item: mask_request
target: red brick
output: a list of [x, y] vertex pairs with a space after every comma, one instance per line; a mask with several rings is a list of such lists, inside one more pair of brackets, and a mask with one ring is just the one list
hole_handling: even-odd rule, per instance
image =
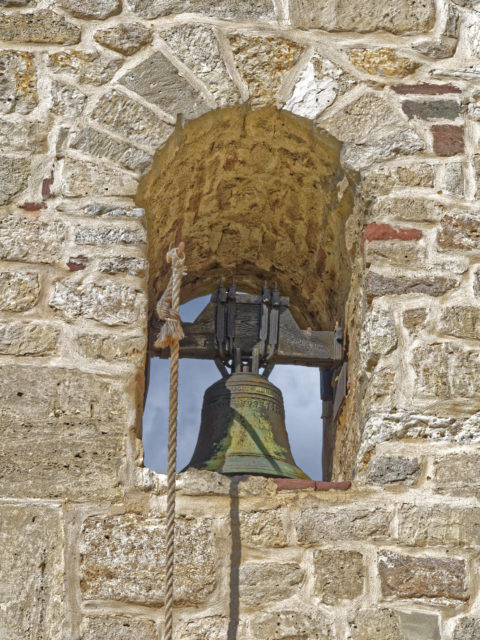
[[343, 491], [348, 490], [351, 486], [351, 482], [347, 481], [341, 482], [333, 482], [315, 481], [315, 490], [318, 491], [340, 490]]
[[464, 152], [464, 141], [463, 137], [464, 129], [462, 126], [446, 125], [434, 125], [431, 127], [434, 141], [434, 152], [440, 156], [452, 156]]
[[402, 95], [409, 94], [434, 95], [453, 93], [461, 93], [461, 89], [451, 84], [439, 85], [430, 84], [412, 85], [401, 84], [393, 87], [393, 90], [397, 93]]
[[450, 100], [442, 99], [444, 100], [431, 100], [427, 101], [409, 100], [405, 100], [402, 104], [402, 109], [406, 115], [410, 118], [416, 117], [424, 120], [443, 119], [455, 120], [460, 115], [460, 105], [458, 101], [450, 99]]
[[315, 489], [315, 481], [311, 480], [298, 479], [286, 478], [275, 478], [274, 481], [277, 486], [277, 491], [286, 490], [291, 490], [306, 489], [311, 488]]
[[68, 267], [71, 271], [76, 271], [85, 269], [88, 262], [88, 257], [81, 255], [69, 258], [69, 262], [66, 263]]
[[37, 211], [42, 209], [45, 208], [45, 204], [43, 203], [26, 202], [22, 205], [20, 205], [21, 208], [27, 211]]
[[375, 241], [396, 240], [404, 241], [420, 239], [423, 235], [421, 230], [413, 228], [402, 228], [396, 229], [389, 224], [372, 222], [364, 230], [362, 238], [362, 249], [365, 242]]
[[42, 198], [45, 200], [52, 197], [53, 195], [50, 190], [51, 185], [53, 184], [54, 178], [53, 170], [52, 170], [49, 178], [45, 178], [42, 183]]

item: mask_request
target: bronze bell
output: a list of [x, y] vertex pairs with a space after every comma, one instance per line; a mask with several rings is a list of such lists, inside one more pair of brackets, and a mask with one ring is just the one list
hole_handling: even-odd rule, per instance
[[189, 466], [230, 475], [245, 474], [280, 477], [309, 479], [307, 475], [295, 464], [290, 448], [285, 425], [283, 400], [281, 391], [264, 377], [256, 373], [246, 372], [236, 372], [218, 381], [207, 389], [204, 396], [200, 430], [197, 444]]

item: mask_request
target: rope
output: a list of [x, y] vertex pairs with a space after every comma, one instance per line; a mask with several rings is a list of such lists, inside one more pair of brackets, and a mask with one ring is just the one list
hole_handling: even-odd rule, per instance
[[174, 560], [175, 536], [175, 497], [177, 429], [178, 390], [178, 376], [179, 342], [184, 336], [179, 315], [181, 281], [186, 272], [185, 264], [184, 244], [180, 243], [178, 248], [170, 250], [167, 254], [167, 262], [172, 263], [172, 273], [167, 288], [157, 304], [156, 311], [159, 318], [165, 321], [160, 333], [155, 343], [155, 348], [164, 348], [170, 345], [170, 375], [169, 408], [168, 452], [167, 499], [166, 558], [165, 605], [165, 617], [164, 640], [173, 640]]

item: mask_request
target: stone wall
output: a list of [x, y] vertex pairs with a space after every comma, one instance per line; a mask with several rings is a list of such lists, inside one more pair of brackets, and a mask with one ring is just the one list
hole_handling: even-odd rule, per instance
[[[179, 476], [175, 637], [188, 639], [471, 640], [480, 637], [478, 566], [480, 422], [480, 285], [478, 216], [480, 91], [480, 4], [474, 0], [218, 0], [0, 0], [0, 358], [2, 366], [0, 473], [1, 586], [0, 591], [0, 640], [101, 640], [161, 637], [164, 563], [165, 478], [143, 467], [140, 436], [149, 307], [165, 280], [158, 253], [175, 236], [179, 215], [186, 215], [185, 240], [203, 248], [191, 263], [185, 291], [192, 297], [228, 263], [229, 246], [257, 252], [267, 235], [256, 231], [263, 210], [291, 231], [269, 247], [270, 263], [253, 260], [242, 276], [252, 284], [265, 272], [280, 273], [305, 323], [330, 323], [322, 297], [329, 282], [336, 305], [345, 306], [350, 390], [339, 421], [333, 464], [333, 480], [353, 480], [352, 486], [313, 484], [303, 487], [256, 478], [234, 478], [190, 472]], [[240, 125], [243, 155], [235, 159], [235, 146], [218, 150], [214, 141], [230, 114]], [[188, 169], [187, 132], [198, 133], [199, 164], [205, 156], [206, 179]], [[306, 205], [319, 199], [331, 254], [319, 252], [320, 225]], [[235, 232], [211, 234], [198, 220], [217, 211]], [[278, 174], [292, 199], [273, 200]], [[234, 209], [235, 194], [242, 196], [252, 217]], [[265, 164], [265, 188], [253, 188], [260, 165]], [[291, 244], [307, 256], [299, 270]]]

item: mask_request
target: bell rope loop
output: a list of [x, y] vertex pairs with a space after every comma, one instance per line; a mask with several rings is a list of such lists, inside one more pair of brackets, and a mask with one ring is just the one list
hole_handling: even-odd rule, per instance
[[181, 280], [187, 273], [185, 263], [184, 243], [182, 241], [177, 248], [169, 250], [166, 257], [167, 261], [172, 264], [172, 273], [166, 289], [158, 302], [156, 306], [156, 312], [160, 320], [165, 321], [154, 344], [155, 348], [159, 349], [171, 346], [177, 341], [181, 340], [184, 336], [179, 315], [178, 310], [173, 303], [173, 291], [178, 285], [178, 291], [180, 286]]
[[179, 313], [181, 280], [186, 273], [185, 262], [184, 244], [182, 241], [178, 247], [171, 250], [167, 253], [167, 262], [172, 263], [172, 274], [166, 289], [157, 304], [156, 309], [159, 318], [165, 322], [155, 343], [156, 348], [170, 346], [170, 380], [169, 403], [168, 449], [167, 500], [166, 557], [165, 605], [164, 640], [173, 640], [173, 607], [174, 549], [175, 527], [175, 496], [177, 433], [179, 342], [184, 336]]

